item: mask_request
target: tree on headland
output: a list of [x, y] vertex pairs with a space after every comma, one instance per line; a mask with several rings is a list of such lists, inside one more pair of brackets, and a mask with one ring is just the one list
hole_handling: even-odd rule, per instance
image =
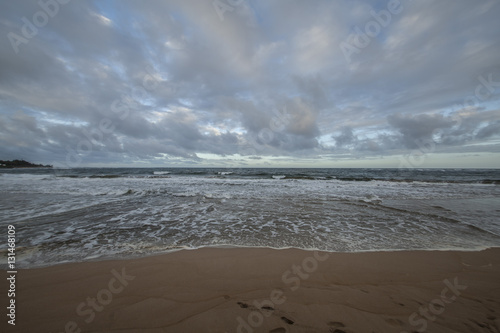
[[0, 160], [0, 168], [52, 168], [52, 165], [33, 164], [24, 160], [16, 160], [18, 159], [11, 161], [6, 161]]

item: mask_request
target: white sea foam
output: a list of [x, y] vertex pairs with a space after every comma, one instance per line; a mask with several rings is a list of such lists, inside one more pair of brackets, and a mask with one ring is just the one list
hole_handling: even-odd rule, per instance
[[4, 223], [14, 223], [23, 237], [24, 246], [28, 249], [22, 261], [27, 266], [67, 261], [84, 260], [120, 255], [127, 256], [142, 253], [155, 253], [178, 247], [195, 248], [211, 245], [253, 246], [310, 248], [333, 251], [364, 251], [380, 249], [403, 249], [456, 248], [500, 245], [500, 217], [496, 207], [500, 206], [500, 187], [489, 184], [442, 184], [381, 181], [363, 182], [332, 179], [317, 181], [303, 179], [281, 180], [285, 175], [263, 178], [181, 177], [161, 178], [128, 177], [116, 178], [71, 178], [46, 175], [4, 175], [0, 179], [1, 189], [0, 207]]
[[166, 171], [154, 171], [153, 174], [156, 175], [167, 175], [171, 173], [172, 172]]

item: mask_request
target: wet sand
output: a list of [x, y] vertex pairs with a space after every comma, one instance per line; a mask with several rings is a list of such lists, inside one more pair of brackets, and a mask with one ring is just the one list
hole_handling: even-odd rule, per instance
[[[332, 253], [297, 250], [281, 250], [250, 248], [231, 248], [224, 249], [204, 248], [136, 259], [66, 264], [43, 268], [18, 271], [16, 285], [16, 326], [8, 325], [5, 316], [1, 325], [8, 332], [115, 332], [123, 333], [144, 332], [355, 332], [500, 332], [500, 248], [474, 252], [440, 251], [375, 252], [369, 253]], [[7, 282], [4, 278], [3, 290], [8, 290]]]

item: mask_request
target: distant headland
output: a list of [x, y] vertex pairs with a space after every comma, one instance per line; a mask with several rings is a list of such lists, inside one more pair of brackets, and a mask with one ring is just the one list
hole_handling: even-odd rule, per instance
[[0, 160], [0, 168], [52, 168], [52, 165], [33, 164], [24, 160], [20, 160], [6, 161]]

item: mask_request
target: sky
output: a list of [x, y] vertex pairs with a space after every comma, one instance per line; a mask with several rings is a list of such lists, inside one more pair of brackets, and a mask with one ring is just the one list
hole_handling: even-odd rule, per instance
[[120, 167], [343, 167], [440, 168], [500, 168], [500, 0], [391, 0], [387, 1], [331, 0], [200, 0], [196, 1], [68, 0], [0, 0], [0, 160], [21, 159], [62, 167], [114, 166]]

